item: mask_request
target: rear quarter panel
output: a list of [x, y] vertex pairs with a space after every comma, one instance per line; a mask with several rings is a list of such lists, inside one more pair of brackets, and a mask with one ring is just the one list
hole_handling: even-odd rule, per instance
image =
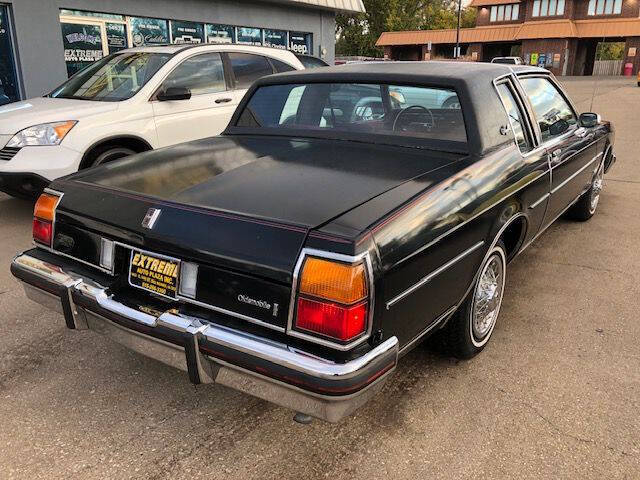
[[[377, 302], [384, 304], [379, 322], [384, 338], [396, 334], [402, 347], [421, 333], [440, 316], [463, 300], [473, 282], [482, 260], [502, 227], [516, 215], [522, 215], [526, 220], [526, 232], [520, 243], [522, 245], [537, 233], [543, 218], [546, 202], [542, 202], [534, 208], [528, 208], [549, 191], [549, 176], [546, 156], [538, 153], [524, 158], [515, 145], [511, 144], [481, 158], [469, 158], [459, 161], [448, 177], [428, 187], [372, 227], [371, 232], [379, 253], [381, 282], [377, 292]], [[480, 242], [481, 246], [413, 292], [392, 305], [388, 303], [428, 275]]]

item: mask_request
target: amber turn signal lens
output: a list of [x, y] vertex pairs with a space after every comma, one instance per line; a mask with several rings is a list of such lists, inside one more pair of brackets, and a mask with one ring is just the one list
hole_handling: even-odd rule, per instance
[[305, 262], [302, 271], [299, 289], [299, 293], [348, 305], [364, 299], [367, 295], [366, 277], [364, 264], [349, 265], [312, 257], [308, 257]]
[[43, 193], [38, 199], [35, 205], [34, 210], [34, 217], [42, 220], [53, 221], [55, 210], [60, 197], [46, 193]]
[[77, 122], [75, 121], [66, 121], [68, 122], [63, 122], [59, 123], [54, 127], [53, 128], [55, 132], [60, 140], [64, 139], [64, 138], [70, 130], [74, 127]]

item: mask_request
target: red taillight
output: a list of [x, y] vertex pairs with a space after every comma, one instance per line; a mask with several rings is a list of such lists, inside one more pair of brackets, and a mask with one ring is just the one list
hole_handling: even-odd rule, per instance
[[345, 306], [302, 298], [299, 298], [297, 305], [296, 327], [302, 330], [306, 330], [343, 341], [348, 341], [358, 336], [364, 332], [366, 328], [367, 316], [367, 304], [363, 303], [353, 306]]
[[55, 217], [55, 211], [62, 195], [45, 192], [38, 199], [34, 207], [33, 230], [33, 240], [50, 247], [52, 246], [52, 240], [53, 224]]
[[320, 337], [324, 337], [336, 343], [348, 343], [364, 335], [368, 327], [369, 299], [370, 294], [368, 285], [367, 268], [365, 261], [352, 263], [325, 258], [310, 256], [305, 259], [300, 271], [300, 279], [298, 284], [294, 328], [309, 338], [309, 334]]
[[47, 245], [47, 246], [51, 246], [52, 234], [52, 223], [48, 221], [35, 218], [33, 220], [33, 238], [36, 242]]

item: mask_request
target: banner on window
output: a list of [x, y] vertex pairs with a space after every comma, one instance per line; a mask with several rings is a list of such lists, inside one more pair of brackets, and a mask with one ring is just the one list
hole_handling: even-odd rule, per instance
[[258, 28], [237, 27], [237, 44], [256, 45], [262, 45], [262, 29]]
[[175, 21], [171, 20], [171, 27], [172, 43], [176, 44], [191, 43], [204, 43], [204, 26], [200, 23], [180, 21]]
[[135, 17], [130, 17], [130, 21], [132, 36], [132, 40], [133, 46], [138, 46], [158, 44], [165, 44], [169, 43], [169, 35], [167, 21], [162, 19], [158, 19]]
[[301, 54], [312, 54], [312, 34], [308, 33], [296, 32], [289, 32], [289, 49], [296, 53]]
[[109, 55], [110, 54], [127, 48], [127, 40], [126, 27], [124, 24], [106, 23], [105, 25], [107, 37], [107, 43]]
[[231, 25], [217, 24], [206, 24], [206, 38], [208, 43], [234, 43], [234, 32], [235, 28]]
[[264, 29], [264, 42], [265, 46], [273, 47], [274, 48], [287, 49], [287, 31], [280, 30]]
[[99, 25], [87, 24], [82, 24], [62, 23], [61, 26], [63, 39], [64, 55], [68, 75], [71, 76], [89, 64], [101, 59], [103, 56], [103, 47], [102, 42], [101, 29]]

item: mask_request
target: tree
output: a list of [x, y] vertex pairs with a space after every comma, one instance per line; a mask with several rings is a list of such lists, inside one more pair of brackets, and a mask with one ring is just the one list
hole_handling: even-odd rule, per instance
[[[450, 28], [456, 28], [457, 22], [457, 2], [449, 0], [363, 0], [367, 13], [355, 15], [340, 14], [336, 16], [336, 53], [340, 55], [356, 55], [378, 57], [382, 56], [382, 50], [374, 45], [381, 33], [385, 31], [424, 30]], [[476, 9], [467, 7], [462, 10], [461, 26], [465, 28], [475, 26]]]

